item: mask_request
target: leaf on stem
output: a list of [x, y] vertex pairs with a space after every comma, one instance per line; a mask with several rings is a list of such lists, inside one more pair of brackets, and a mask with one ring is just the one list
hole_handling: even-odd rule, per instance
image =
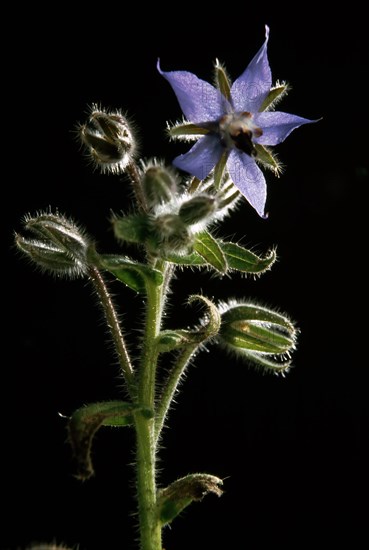
[[222, 489], [223, 481], [219, 478], [209, 474], [198, 473], [191, 474], [177, 480], [167, 487], [158, 491], [158, 513], [161, 524], [164, 525], [171, 523], [182, 511], [185, 508], [194, 501], [201, 501], [207, 494], [212, 493], [218, 496], [222, 496]]
[[147, 265], [136, 262], [129, 258], [123, 256], [107, 255], [100, 255], [99, 258], [101, 268], [105, 269], [114, 275], [119, 280], [138, 293], [145, 293], [146, 291], [147, 284], [153, 284], [157, 286], [161, 285], [163, 281], [162, 273], [158, 270], [152, 268]]
[[257, 255], [249, 250], [244, 248], [237, 244], [230, 242], [219, 242], [221, 248], [226, 258], [229, 268], [235, 270], [247, 273], [261, 274], [270, 269], [276, 260], [276, 253], [275, 249], [270, 249], [264, 257], [257, 256]]
[[91, 457], [92, 442], [97, 430], [103, 426], [119, 427], [129, 425], [133, 423], [132, 414], [134, 410], [134, 406], [130, 403], [121, 401], [110, 401], [106, 402], [100, 402], [87, 405], [76, 410], [69, 419], [68, 428], [68, 438], [72, 448], [73, 455], [77, 468], [77, 472], [76, 477], [82, 480], [86, 480], [91, 477], [94, 473]]
[[208, 232], [204, 231], [196, 236], [194, 247], [195, 251], [212, 267], [217, 271], [221, 273], [225, 273], [227, 269], [227, 262], [226, 258], [218, 241]]

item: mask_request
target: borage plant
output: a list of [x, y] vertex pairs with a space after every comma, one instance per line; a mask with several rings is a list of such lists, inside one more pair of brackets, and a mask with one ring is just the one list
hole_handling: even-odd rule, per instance
[[[158, 161], [137, 162], [133, 132], [126, 118], [119, 111], [111, 112], [93, 106], [85, 124], [79, 127], [80, 138], [96, 166], [104, 172], [127, 175], [134, 192], [135, 204], [128, 207], [126, 214], [116, 213], [111, 221], [118, 242], [135, 249], [134, 257], [101, 253], [94, 239], [72, 219], [51, 211], [24, 217], [24, 228], [29, 234], [16, 234], [17, 247], [43, 270], [61, 276], [88, 278], [99, 297], [119, 362], [125, 390], [124, 400], [92, 403], [75, 411], [68, 420], [68, 433], [79, 479], [86, 480], [94, 474], [91, 456], [92, 440], [97, 431], [105, 426], [130, 427], [136, 432], [136, 481], [141, 550], [162, 550], [162, 529], [193, 501], [201, 500], [207, 493], [222, 494], [222, 479], [207, 473], [192, 473], [163, 488], [157, 475], [158, 448], [168, 413], [182, 376], [198, 352], [205, 347], [220, 345], [242, 357], [250, 364], [276, 374], [286, 373], [290, 367], [291, 354], [296, 344], [296, 328], [288, 316], [242, 299], [216, 302], [203, 294], [190, 295], [187, 302], [200, 304], [204, 313], [193, 328], [172, 327], [164, 314], [171, 282], [176, 269], [188, 267], [209, 270], [220, 276], [236, 272], [259, 275], [270, 269], [276, 257], [274, 248], [260, 256], [238, 244], [219, 238], [219, 225], [226, 216], [230, 216], [246, 199], [259, 215], [265, 217], [266, 185], [261, 167], [269, 168], [278, 176], [281, 166], [269, 147], [282, 142], [296, 127], [313, 121], [273, 109], [289, 88], [284, 82], [273, 85], [267, 55], [268, 27], [265, 42], [241, 76], [232, 84], [223, 66], [217, 61], [215, 65], [215, 87], [188, 72], [163, 72], [158, 63], [158, 70], [173, 88], [185, 117], [183, 121], [167, 129], [170, 137], [197, 141], [188, 152], [176, 158], [173, 165], [190, 175], [180, 181], [178, 174]], [[145, 329], [135, 343], [130, 335], [129, 344], [105, 280], [112, 276], [145, 298]], [[217, 238], [212, 232], [217, 226]]]

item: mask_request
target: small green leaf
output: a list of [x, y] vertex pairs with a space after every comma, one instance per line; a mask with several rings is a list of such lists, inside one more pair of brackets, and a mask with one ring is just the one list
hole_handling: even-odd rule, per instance
[[195, 251], [206, 260], [206, 262], [210, 265], [217, 271], [221, 273], [225, 273], [227, 269], [227, 261], [225, 256], [219, 243], [210, 233], [206, 232], [202, 232], [196, 236], [194, 247]]
[[286, 83], [278, 84], [271, 89], [266, 97], [263, 102], [259, 110], [261, 112], [273, 108], [288, 92], [288, 86]]
[[145, 214], [130, 214], [132, 215], [116, 216], [112, 217], [112, 223], [115, 236], [120, 240], [133, 243], [142, 244], [144, 243], [149, 233], [149, 224], [150, 218]]
[[170, 253], [165, 256], [166, 261], [179, 265], [184, 266], [194, 266], [198, 267], [207, 265], [205, 259], [196, 252], [191, 253], [186, 255], [182, 254], [176, 254]]
[[82, 480], [90, 478], [94, 473], [91, 457], [91, 451], [93, 438], [100, 427], [105, 426], [112, 426], [117, 427], [129, 425], [133, 423], [132, 414], [135, 409], [133, 405], [129, 403], [120, 401], [109, 401], [90, 404], [75, 411], [69, 420], [68, 427], [68, 435], [77, 469], [77, 477]]
[[159, 491], [157, 501], [158, 513], [159, 519], [162, 525], [170, 524], [188, 505], [195, 501], [201, 501], [203, 497], [210, 493], [216, 494], [218, 497], [222, 495], [222, 489], [223, 481], [218, 477], [207, 474], [196, 473], [198, 474], [191, 474], [177, 480], [167, 487]]
[[270, 249], [264, 257], [260, 257], [249, 250], [244, 248], [237, 244], [229, 242], [228, 243], [220, 242], [220, 245], [226, 258], [229, 268], [232, 269], [247, 273], [261, 274], [270, 269], [276, 260], [276, 253], [275, 249]]
[[118, 279], [135, 291], [139, 293], [145, 293], [147, 284], [153, 284], [156, 286], [160, 286], [164, 280], [161, 272], [147, 265], [136, 262], [129, 258], [123, 256], [109, 255], [100, 255], [99, 258], [100, 266], [110, 272]]
[[165, 330], [160, 332], [158, 336], [156, 341], [158, 350], [160, 353], [171, 351], [182, 347], [190, 342], [190, 332], [185, 330]]

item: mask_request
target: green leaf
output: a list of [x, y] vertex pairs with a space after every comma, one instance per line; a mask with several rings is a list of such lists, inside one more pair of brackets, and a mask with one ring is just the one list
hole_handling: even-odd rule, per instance
[[94, 473], [91, 457], [91, 451], [93, 438], [100, 427], [105, 426], [110, 426], [119, 427], [129, 425], [133, 423], [132, 414], [135, 409], [133, 405], [129, 403], [121, 401], [111, 401], [107, 402], [100, 402], [87, 405], [76, 410], [70, 418], [68, 425], [68, 438], [72, 448], [73, 455], [77, 468], [77, 477], [82, 480], [90, 478]]
[[196, 252], [191, 253], [186, 255], [180, 254], [176, 254], [170, 253], [165, 256], [166, 261], [179, 265], [186, 266], [196, 266], [198, 267], [207, 265], [205, 259]]
[[202, 257], [206, 260], [206, 262], [210, 265], [217, 271], [221, 273], [225, 273], [227, 269], [227, 261], [225, 256], [220, 245], [216, 239], [209, 233], [204, 231], [196, 236], [194, 247], [195, 251]]
[[201, 501], [203, 497], [210, 493], [216, 494], [218, 497], [222, 495], [222, 489], [223, 481], [218, 477], [208, 474], [197, 473], [191, 474], [177, 480], [167, 487], [159, 491], [157, 500], [158, 514], [161, 524], [164, 525], [170, 524], [188, 505], [195, 501]]
[[129, 258], [123, 256], [109, 255], [100, 255], [99, 258], [100, 266], [108, 271], [129, 287], [139, 293], [145, 293], [147, 288], [147, 284], [159, 286], [163, 283], [163, 276], [161, 272], [147, 265], [136, 262]]
[[244, 248], [237, 244], [229, 242], [220, 242], [221, 249], [225, 255], [229, 268], [243, 272], [250, 273], [260, 274], [270, 269], [276, 260], [276, 253], [275, 249], [270, 249], [264, 257], [260, 257], [249, 250]]
[[184, 330], [165, 330], [161, 331], [157, 338], [156, 343], [159, 352], [166, 352], [183, 347], [187, 344], [191, 343], [190, 337], [192, 332]]
[[278, 84], [272, 88], [264, 100], [259, 110], [261, 112], [274, 107], [288, 92], [288, 85], [285, 83], [280, 84], [276, 83]]
[[145, 241], [149, 233], [149, 217], [145, 214], [133, 214], [129, 215], [125, 215], [120, 217], [116, 216], [112, 217], [112, 223], [115, 236], [120, 240], [132, 243], [143, 244]]

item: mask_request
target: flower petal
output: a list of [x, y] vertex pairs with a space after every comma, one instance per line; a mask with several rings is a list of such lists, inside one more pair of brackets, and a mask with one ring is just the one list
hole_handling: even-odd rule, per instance
[[254, 139], [255, 142], [263, 145], [276, 145], [284, 141], [291, 132], [296, 128], [304, 124], [316, 122], [316, 120], [311, 120], [284, 112], [275, 111], [273, 112], [254, 113], [253, 123], [262, 129], [263, 133], [260, 137]]
[[264, 176], [262, 172], [253, 159], [248, 155], [236, 149], [232, 149], [228, 159], [227, 166], [231, 179], [236, 186], [261, 217], [266, 217], [264, 213], [266, 198], [266, 184]]
[[173, 165], [191, 174], [201, 180], [205, 179], [220, 159], [224, 149], [220, 141], [218, 136], [212, 135], [207, 135], [202, 138], [185, 154], [179, 156], [174, 159]]
[[266, 25], [266, 38], [264, 44], [252, 60], [246, 69], [233, 84], [231, 90], [231, 95], [235, 111], [248, 111], [253, 112], [258, 111], [261, 105], [271, 89], [272, 83], [272, 77], [267, 55], [267, 46], [269, 35], [269, 27]]
[[224, 114], [224, 109], [228, 106], [230, 111], [229, 103], [217, 89], [207, 82], [200, 79], [192, 73], [185, 71], [179, 71], [165, 72], [161, 70], [159, 59], [156, 67], [160, 73], [171, 85], [176, 95], [182, 110], [185, 116], [190, 122], [197, 123], [210, 121], [214, 121]]

